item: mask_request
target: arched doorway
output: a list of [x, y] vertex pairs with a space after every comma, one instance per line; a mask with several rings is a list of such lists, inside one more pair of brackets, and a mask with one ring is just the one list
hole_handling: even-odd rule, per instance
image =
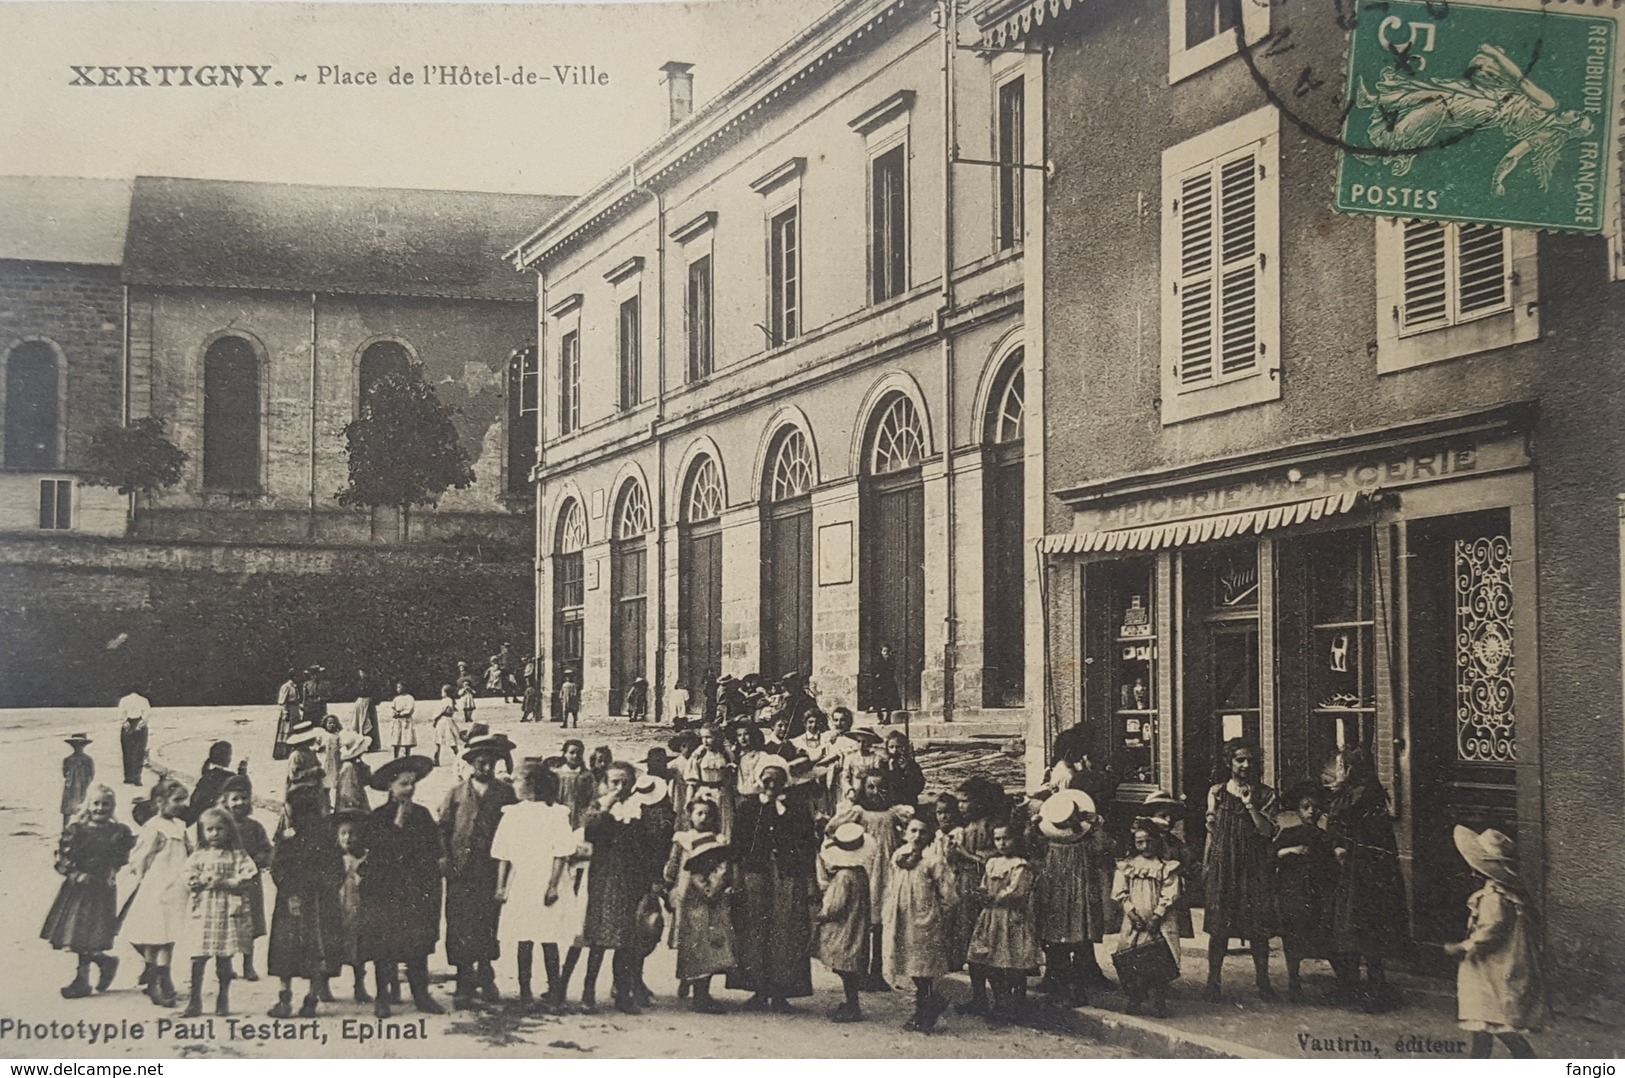
[[586, 519], [580, 502], [572, 498], [565, 503], [559, 515], [554, 547], [554, 630], [552, 676], [555, 690], [563, 681], [567, 671], [574, 671], [576, 686], [582, 685], [584, 642], [584, 605], [585, 601], [584, 550], [587, 543]]
[[925, 648], [924, 575], [924, 492], [921, 470], [925, 449], [922, 424], [912, 399], [898, 391], [883, 398], [870, 425], [864, 457], [862, 520], [863, 572], [860, 605], [860, 633], [862, 684], [871, 687], [881, 645], [890, 646], [903, 709], [913, 711], [920, 707]]
[[810, 445], [803, 431], [793, 426], [777, 435], [763, 482], [761, 613], [761, 673], [771, 680], [793, 670], [806, 679], [812, 671], [813, 534], [811, 496], [814, 472]]
[[646, 645], [648, 564], [646, 538], [651, 522], [647, 492], [642, 483], [634, 479], [624, 483], [616, 507], [611, 548], [611, 588], [612, 610], [610, 708], [611, 714], [622, 714], [627, 691], [636, 679], [646, 676], [647, 649]]
[[1026, 550], [1024, 539], [1024, 389], [1023, 354], [1019, 349], [1008, 359], [995, 384], [984, 419], [985, 458], [983, 520], [983, 605], [984, 707], [1021, 707], [1025, 698], [1024, 573]]
[[679, 542], [679, 682], [690, 692], [691, 706], [696, 709], [703, 694], [705, 676], [708, 670], [713, 678], [721, 672], [722, 652], [722, 550], [721, 517], [726, 503], [720, 468], [711, 456], [702, 456], [691, 467], [683, 495]]

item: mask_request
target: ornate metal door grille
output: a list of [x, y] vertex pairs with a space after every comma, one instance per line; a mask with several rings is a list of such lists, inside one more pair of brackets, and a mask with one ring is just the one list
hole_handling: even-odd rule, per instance
[[1500, 535], [1455, 541], [1457, 752], [1463, 762], [1505, 764], [1516, 762], [1514, 671], [1510, 541]]

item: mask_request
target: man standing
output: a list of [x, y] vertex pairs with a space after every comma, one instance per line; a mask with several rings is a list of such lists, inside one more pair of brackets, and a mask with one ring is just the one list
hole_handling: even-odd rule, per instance
[[575, 673], [573, 669], [567, 669], [559, 689], [560, 721], [567, 728], [573, 726], [579, 727], [580, 689], [575, 680]]
[[147, 753], [148, 733], [147, 713], [151, 705], [138, 686], [133, 686], [130, 692], [117, 702], [121, 721], [120, 737], [123, 760], [124, 780], [127, 785], [141, 786]]

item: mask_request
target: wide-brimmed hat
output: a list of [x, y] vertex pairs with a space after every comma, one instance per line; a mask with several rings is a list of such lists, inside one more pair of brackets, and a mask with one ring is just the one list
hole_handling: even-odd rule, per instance
[[727, 842], [712, 834], [704, 834], [694, 840], [689, 849], [688, 855], [683, 864], [684, 870], [703, 874], [712, 871], [717, 865], [731, 857], [732, 851]]
[[776, 770], [780, 772], [784, 775], [787, 786], [789, 783], [791, 774], [790, 769], [785, 763], [778, 759], [774, 759], [760, 765], [757, 769], [758, 782], [761, 776], [768, 770]]
[[639, 777], [634, 787], [633, 796], [645, 805], [651, 805], [659, 803], [667, 799], [670, 791], [669, 783], [664, 779], [658, 776], [645, 773]]
[[65, 743], [76, 746], [80, 746], [92, 743], [92, 739], [86, 734], [82, 732], [76, 733], [65, 739]]
[[353, 823], [364, 824], [370, 819], [371, 813], [366, 810], [354, 807], [348, 807], [334, 811], [329, 817], [335, 827], [342, 823]]
[[1047, 839], [1063, 842], [1081, 840], [1092, 829], [1096, 810], [1095, 804], [1088, 794], [1078, 790], [1066, 789], [1054, 793], [1041, 804], [1038, 811], [1038, 825], [1040, 833]]
[[290, 747], [297, 747], [310, 744], [320, 739], [323, 732], [319, 727], [311, 726], [289, 734], [285, 739], [284, 743]]
[[799, 785], [812, 782], [815, 778], [815, 767], [811, 758], [805, 755], [798, 755], [787, 762], [787, 776], [789, 785]]
[[667, 749], [659, 746], [653, 746], [648, 749], [646, 755], [639, 763], [646, 769], [655, 766], [663, 766], [670, 763], [671, 757]]
[[471, 762], [478, 755], [489, 755], [499, 759], [510, 756], [517, 745], [505, 735], [498, 733], [472, 737], [465, 745], [461, 758], [466, 762]]
[[395, 758], [379, 766], [373, 773], [369, 786], [376, 790], [387, 791], [395, 778], [404, 772], [412, 771], [420, 781], [435, 769], [434, 761], [428, 757], [416, 754]]
[[1493, 827], [1477, 834], [1465, 826], [1456, 825], [1453, 832], [1454, 841], [1459, 853], [1474, 870], [1498, 882], [1514, 886], [1522, 886], [1517, 870], [1517, 854], [1515, 840]]
[[851, 867], [863, 867], [867, 869], [873, 843], [862, 825], [854, 821], [840, 825], [827, 835], [821, 854], [826, 867], [831, 869]]
[[883, 736], [871, 728], [855, 726], [849, 730], [844, 735], [860, 742], [866, 750], [871, 749], [883, 740]]
[[855, 821], [851, 821], [839, 825], [828, 834], [829, 841], [839, 848], [847, 850], [854, 850], [860, 847], [867, 838], [867, 833], [862, 824]]
[[1178, 817], [1182, 817], [1188, 808], [1182, 800], [1167, 790], [1159, 789], [1148, 795], [1140, 807], [1140, 812], [1147, 816], [1160, 812], [1166, 813]]
[[360, 760], [370, 750], [370, 742], [368, 738], [362, 735], [356, 735], [346, 743], [341, 741], [340, 758], [341, 762], [352, 762]]

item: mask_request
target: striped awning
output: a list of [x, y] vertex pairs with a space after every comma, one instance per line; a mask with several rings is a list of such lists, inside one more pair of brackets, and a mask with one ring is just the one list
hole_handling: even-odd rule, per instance
[[1074, 554], [1107, 551], [1147, 551], [1185, 546], [1265, 532], [1349, 513], [1372, 502], [1372, 491], [1351, 491], [1252, 510], [1146, 526], [1110, 530], [1047, 535], [1039, 541], [1040, 552], [1052, 554]]

